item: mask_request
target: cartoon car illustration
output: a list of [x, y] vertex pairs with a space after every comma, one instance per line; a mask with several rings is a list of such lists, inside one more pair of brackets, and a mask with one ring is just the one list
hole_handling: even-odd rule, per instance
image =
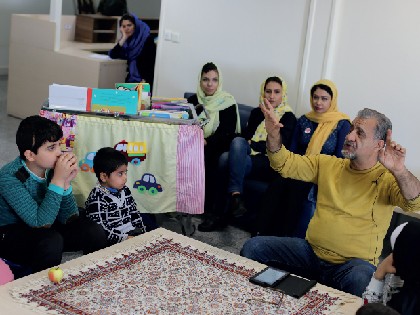
[[128, 142], [124, 140], [122, 140], [114, 146], [114, 150], [115, 149], [123, 153], [126, 157], [128, 161], [129, 162], [130, 162], [134, 165], [140, 165], [141, 161], [143, 161], [146, 159], [146, 155], [147, 151], [145, 142]]
[[152, 195], [156, 195], [158, 192], [162, 192], [163, 190], [160, 184], [157, 183], [154, 175], [149, 173], [144, 173], [141, 179], [135, 181], [133, 188], [137, 188], [138, 192], [143, 193], [147, 191]]
[[83, 159], [79, 162], [79, 166], [82, 171], [87, 172], [89, 171], [94, 172], [93, 167], [93, 159], [96, 154], [96, 152], [91, 152], [87, 153], [84, 159]]

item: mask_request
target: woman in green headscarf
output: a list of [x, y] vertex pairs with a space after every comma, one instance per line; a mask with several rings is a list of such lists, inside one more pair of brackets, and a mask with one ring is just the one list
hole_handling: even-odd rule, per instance
[[[264, 116], [260, 108], [257, 107], [251, 111], [246, 130], [242, 133], [243, 137], [237, 137], [231, 142], [229, 151], [222, 154], [219, 160], [219, 173], [221, 178], [223, 174], [228, 174], [228, 183], [227, 192], [229, 196], [229, 203], [228, 214], [238, 218], [246, 212], [242, 199], [244, 179], [249, 178], [260, 180], [269, 181], [273, 179], [276, 174], [271, 168], [266, 152], [266, 143], [267, 133], [265, 127]], [[260, 103], [265, 98], [271, 103], [279, 120], [283, 125], [281, 132], [285, 145], [288, 147], [296, 122], [296, 118], [292, 110], [287, 101], [287, 86], [285, 81], [277, 76], [267, 78], [261, 85], [260, 92]], [[224, 205], [221, 204], [214, 207], [213, 212], [197, 227], [201, 231], [211, 231], [222, 227], [226, 221], [224, 217]], [[227, 191], [221, 191], [219, 198], [223, 199]], [[219, 186], [225, 188], [219, 181]]]
[[203, 108], [206, 110], [209, 119], [207, 124], [203, 128], [205, 143], [204, 151], [206, 176], [205, 177], [205, 212], [209, 212], [214, 202], [215, 194], [215, 189], [217, 182], [216, 172], [219, 158], [222, 153], [229, 150], [229, 146], [233, 138], [240, 133], [240, 119], [236, 101], [232, 95], [222, 90], [223, 81], [220, 69], [214, 63], [210, 62], [203, 66], [198, 79], [197, 94], [188, 98], [188, 102], [196, 106], [197, 113], [200, 118], [207, 118]]

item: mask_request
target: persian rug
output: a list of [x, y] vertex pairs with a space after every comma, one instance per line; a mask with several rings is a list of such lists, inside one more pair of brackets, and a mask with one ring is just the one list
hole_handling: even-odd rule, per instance
[[247, 266], [244, 258], [215, 248], [162, 229], [158, 229], [124, 242], [108, 257], [97, 259], [93, 258], [82, 264], [75, 264], [80, 258], [73, 261], [73, 268], [66, 268], [67, 263], [62, 266], [66, 277], [58, 284], [49, 283], [47, 276], [34, 280], [30, 279], [22, 286], [12, 289], [11, 294], [18, 301], [35, 311], [46, 314], [233, 314], [324, 314], [335, 313], [334, 309], [343, 302], [339, 297], [313, 289], [300, 299], [293, 298], [276, 291], [251, 284], [247, 279], [263, 268], [249, 268], [254, 262]]

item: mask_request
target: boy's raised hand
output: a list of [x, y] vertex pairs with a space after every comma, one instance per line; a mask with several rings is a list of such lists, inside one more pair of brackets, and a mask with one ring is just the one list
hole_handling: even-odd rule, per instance
[[74, 179], [77, 174], [78, 170], [77, 159], [74, 154], [69, 152], [64, 152], [57, 160], [54, 170], [54, 175], [51, 181], [54, 184], [67, 190], [69, 186], [72, 179]]
[[375, 270], [374, 277], [378, 280], [384, 280], [386, 274], [391, 273], [395, 273], [396, 271], [395, 267], [393, 265], [393, 255], [392, 253], [386, 257], [378, 266], [376, 272]]
[[78, 172], [79, 169], [77, 165], [77, 161], [76, 160], [75, 167], [71, 172], [68, 178], [66, 179], [64, 188], [67, 190], [70, 186], [71, 185], [71, 181], [77, 176]]

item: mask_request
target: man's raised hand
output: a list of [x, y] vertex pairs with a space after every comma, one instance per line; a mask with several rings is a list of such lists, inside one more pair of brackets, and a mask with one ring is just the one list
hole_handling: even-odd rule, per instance
[[265, 119], [265, 125], [267, 133], [267, 149], [272, 152], [276, 152], [280, 149], [282, 145], [282, 141], [280, 133], [280, 129], [284, 126], [278, 121], [278, 117], [275, 115], [273, 106], [269, 102], [265, 97], [263, 100], [263, 104], [260, 104], [259, 106], [264, 115]]
[[387, 131], [386, 143], [385, 147], [379, 152], [379, 161], [388, 169], [394, 174], [397, 174], [402, 171], [405, 171], [405, 163], [406, 149], [399, 144], [392, 140], [392, 130]]

